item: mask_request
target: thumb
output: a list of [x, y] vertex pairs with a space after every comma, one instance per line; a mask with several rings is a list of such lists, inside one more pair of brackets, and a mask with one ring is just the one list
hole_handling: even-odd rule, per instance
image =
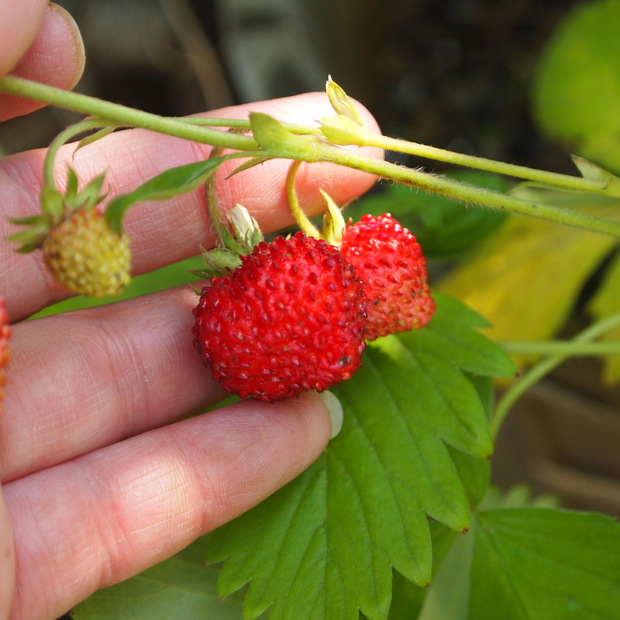
[[11, 0], [0, 0], [0, 75], [3, 75], [12, 69], [17, 62], [23, 55], [34, 40], [43, 20], [47, 5], [47, 0], [22, 0], [18, 2]]
[[[66, 10], [54, 4], [48, 4], [41, 0], [25, 0], [18, 2], [11, 0], [0, 0], [0, 76], [10, 71], [14, 75], [70, 90], [77, 82], [81, 76], [84, 66], [85, 53], [80, 33], [73, 19]], [[43, 106], [44, 104], [9, 95], [0, 94], [0, 121], [28, 113]]]

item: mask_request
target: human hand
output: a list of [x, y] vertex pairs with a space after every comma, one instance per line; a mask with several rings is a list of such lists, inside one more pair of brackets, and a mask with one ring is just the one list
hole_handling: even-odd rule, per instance
[[[115, 304], [14, 324], [8, 380], [0, 426], [0, 468], [4, 490], [4, 504], [0, 504], [0, 618], [36, 620], [56, 618], [97, 589], [125, 579], [177, 552], [197, 537], [249, 509], [304, 470], [322, 451], [330, 435], [329, 415], [321, 399], [313, 393], [278, 403], [245, 401], [188, 419], [224, 396], [191, 346], [192, 308], [198, 300], [192, 291], [183, 287]], [[76, 152], [67, 147], [59, 158], [70, 159], [80, 178], [87, 180], [105, 170], [111, 195], [126, 191], [167, 168], [208, 157], [209, 147], [138, 130], [119, 132]], [[214, 242], [202, 193], [197, 191], [162, 203], [136, 205], [124, 220], [131, 240], [135, 274], [146, 272], [195, 254], [198, 247]], [[238, 202], [247, 206], [266, 233], [291, 223], [284, 191], [287, 162], [275, 161], [248, 170], [219, 184], [219, 197], [224, 210]], [[1, 287], [12, 320], [22, 319], [67, 295], [49, 277], [38, 253], [19, 256], [7, 242], [0, 243]], [[55, 77], [69, 88], [81, 71], [79, 36], [67, 26], [45, 33], [46, 23], [61, 14], [41, 1], [18, 3], [0, 0], [0, 22], [28, 3], [30, 11], [14, 21], [15, 43], [23, 53], [37, 31], [32, 22], [43, 24], [34, 44], [52, 51], [48, 67], [73, 57]], [[0, 238], [14, 231], [5, 218], [37, 213], [43, 151], [31, 151], [0, 160]], [[300, 199], [309, 214], [323, 209], [319, 186], [341, 204], [367, 189], [375, 180], [368, 175], [322, 163], [302, 168], [297, 178]], [[324, 95], [313, 94], [211, 112], [210, 117], [246, 117], [249, 110], [267, 112], [283, 120], [308, 123], [332, 112]], [[0, 119], [33, 110], [33, 103], [1, 96]], [[3, 40], [4, 71], [21, 56]], [[30, 65], [28, 50], [16, 70]], [[29, 77], [44, 76], [33, 63]]]

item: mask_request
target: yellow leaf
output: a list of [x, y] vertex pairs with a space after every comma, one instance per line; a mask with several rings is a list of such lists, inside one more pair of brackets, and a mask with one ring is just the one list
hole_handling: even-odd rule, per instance
[[[437, 288], [458, 298], [487, 318], [491, 325], [486, 335], [496, 340], [512, 340], [535, 341], [548, 339], [554, 336], [568, 318], [587, 279], [617, 242], [613, 237], [593, 233], [540, 220], [511, 216], [505, 221], [500, 229], [467, 261], [460, 265], [439, 282]], [[602, 201], [588, 198], [592, 204], [578, 206], [591, 214], [607, 217], [620, 217], [617, 201]], [[547, 192], [547, 200], [560, 200], [557, 193]], [[520, 357], [517, 363], [530, 363], [534, 358]], [[579, 196], [580, 201], [587, 199]]]

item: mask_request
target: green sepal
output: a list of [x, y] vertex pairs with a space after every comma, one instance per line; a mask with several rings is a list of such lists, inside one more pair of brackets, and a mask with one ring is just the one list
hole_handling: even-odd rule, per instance
[[323, 189], [319, 189], [326, 201], [328, 210], [323, 217], [323, 225], [322, 236], [326, 241], [332, 245], [339, 246], [341, 242], [344, 231], [346, 227], [346, 222], [343, 216], [340, 208], [331, 197]]
[[[70, 212], [79, 209], [89, 209], [95, 206], [104, 200], [107, 194], [102, 194], [102, 189], [105, 178], [105, 173], [101, 173], [89, 181], [82, 191], [77, 192], [77, 178], [72, 168], [69, 168], [69, 181], [68, 190], [65, 197], [65, 206]], [[73, 190], [75, 186], [75, 194], [70, 193], [69, 189]], [[75, 180], [72, 180], [72, 175]]]
[[267, 151], [269, 156], [288, 159], [297, 159], [307, 161], [318, 161], [317, 141], [314, 136], [292, 134], [280, 121], [267, 114], [263, 113], [252, 112], [249, 116], [253, 134], [255, 139], [261, 147]]
[[355, 105], [342, 88], [329, 76], [326, 85], [326, 92], [330, 102], [336, 113], [351, 120], [358, 126], [363, 128], [367, 127], [365, 120], [360, 114]]
[[604, 168], [580, 156], [572, 154], [571, 159], [583, 177], [590, 180], [600, 182], [606, 194], [613, 196], [620, 196], [620, 178]]
[[218, 248], [207, 250], [201, 247], [201, 254], [204, 265], [204, 268], [197, 270], [191, 270], [188, 272], [203, 279], [210, 279], [214, 277], [220, 277], [235, 270], [241, 263], [239, 254], [234, 251], [227, 248]]
[[65, 211], [64, 196], [54, 187], [45, 185], [41, 191], [40, 196], [41, 212], [51, 217], [52, 221], [58, 221], [63, 215]]
[[233, 231], [234, 240], [240, 248], [242, 255], [250, 254], [256, 245], [263, 241], [264, 237], [258, 223], [243, 205], [237, 204], [226, 214]]
[[250, 254], [255, 246], [264, 240], [263, 234], [257, 222], [243, 205], [237, 204], [226, 214], [232, 231], [222, 225], [220, 232], [220, 242], [222, 246], [207, 250], [201, 247], [201, 254], [204, 265], [203, 269], [189, 271], [194, 275], [206, 279], [225, 275], [238, 267], [241, 263], [240, 256]]
[[70, 166], [68, 166], [67, 184], [65, 193], [67, 197], [73, 196], [77, 196], [78, 192], [79, 184], [79, 180], [77, 175], [74, 169]]

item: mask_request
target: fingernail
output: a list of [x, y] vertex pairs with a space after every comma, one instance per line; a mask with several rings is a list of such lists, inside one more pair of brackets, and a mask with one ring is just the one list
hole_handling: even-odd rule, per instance
[[80, 30], [73, 16], [63, 7], [53, 2], [49, 2], [49, 10], [54, 11], [64, 22], [73, 41], [73, 52], [75, 56], [75, 62], [76, 62], [74, 83], [70, 88], [74, 86], [83, 74], [86, 58], [84, 45]]
[[343, 423], [343, 408], [338, 398], [330, 391], [325, 391], [319, 394], [329, 412], [331, 423], [331, 430], [330, 439], [332, 439], [340, 433]]

